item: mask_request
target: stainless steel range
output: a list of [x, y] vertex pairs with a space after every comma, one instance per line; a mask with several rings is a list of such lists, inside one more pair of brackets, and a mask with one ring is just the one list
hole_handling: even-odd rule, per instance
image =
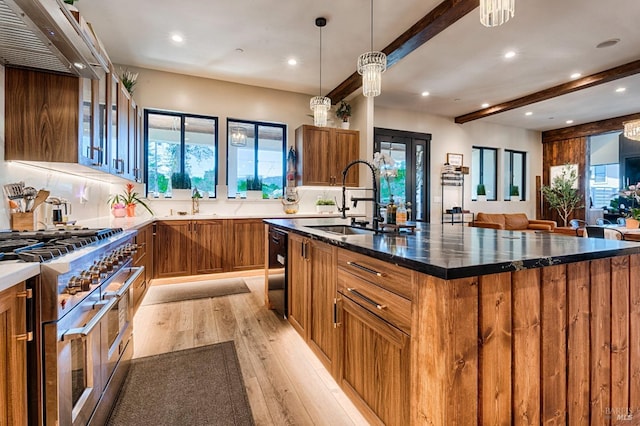
[[40, 279], [32, 282], [34, 305], [34, 341], [28, 346], [30, 423], [50, 425], [79, 425], [104, 423], [126, 374], [133, 350], [132, 336], [133, 302], [132, 284], [142, 276], [143, 268], [135, 268], [131, 266], [136, 247], [134, 243], [135, 231], [124, 231], [120, 229], [83, 229], [70, 231], [0, 233], [0, 249], [4, 260], [40, 262]]

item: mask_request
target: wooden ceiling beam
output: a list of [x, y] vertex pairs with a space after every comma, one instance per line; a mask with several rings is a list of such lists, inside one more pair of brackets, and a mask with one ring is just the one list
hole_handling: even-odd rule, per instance
[[624, 127], [623, 122], [640, 119], [640, 113], [636, 113], [628, 115], [592, 122], [574, 126], [551, 130], [542, 132], [542, 143], [546, 143], [569, 139], [572, 138], [584, 137], [616, 131], [622, 131]]
[[[381, 51], [387, 55], [387, 68], [391, 67], [432, 38], [453, 24], [461, 18], [479, 6], [479, 0], [444, 0], [415, 24], [403, 33], [390, 44]], [[362, 86], [362, 78], [356, 71], [326, 95], [335, 103], [343, 99]], [[357, 58], [353, 58], [355, 63]]]
[[460, 116], [455, 117], [455, 123], [461, 124], [476, 120], [500, 113], [564, 95], [577, 91], [603, 84], [640, 73], [640, 59], [632, 62], [575, 80], [546, 89], [509, 101]]

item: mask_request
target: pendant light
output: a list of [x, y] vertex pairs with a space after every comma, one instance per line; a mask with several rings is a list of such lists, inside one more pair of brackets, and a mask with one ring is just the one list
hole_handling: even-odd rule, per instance
[[515, 6], [515, 0], [480, 0], [480, 20], [483, 25], [487, 27], [493, 27], [501, 25], [505, 23], [514, 16]]
[[230, 141], [230, 145], [238, 147], [243, 147], [247, 145], [247, 134], [246, 129], [238, 126], [234, 126], [231, 130]]
[[631, 140], [640, 141], [640, 119], [638, 120], [629, 121], [624, 123], [624, 137]]
[[373, 50], [373, 0], [371, 0], [371, 51], [364, 53], [358, 58], [357, 69], [358, 73], [362, 76], [362, 81], [363, 95], [366, 97], [374, 97], [380, 95], [381, 91], [381, 74], [386, 70], [387, 62], [386, 54], [382, 52]]
[[331, 99], [322, 95], [322, 29], [326, 24], [327, 20], [323, 17], [317, 17], [314, 24], [320, 29], [320, 74], [319, 95], [310, 99], [310, 109], [312, 109], [314, 114], [314, 126], [323, 127], [327, 125], [327, 120], [328, 112], [331, 106]]

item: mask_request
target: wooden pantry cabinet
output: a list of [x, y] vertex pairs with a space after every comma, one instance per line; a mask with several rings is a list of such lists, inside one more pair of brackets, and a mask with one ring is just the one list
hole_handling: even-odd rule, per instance
[[27, 384], [26, 361], [26, 296], [25, 281], [0, 292], [0, 374], [2, 386], [0, 386], [0, 425], [27, 425]]
[[140, 128], [141, 114], [113, 71], [104, 75], [99, 81], [45, 72], [7, 67], [5, 71], [5, 160], [11, 160], [48, 163], [46, 167], [68, 171], [70, 163], [141, 182], [142, 141]]
[[[296, 149], [298, 153], [297, 171], [298, 185], [324, 186], [331, 185], [342, 186], [342, 170], [351, 162], [359, 159], [359, 131], [304, 125], [296, 129]], [[351, 187], [359, 186], [359, 167], [353, 167], [347, 175], [345, 185]]]

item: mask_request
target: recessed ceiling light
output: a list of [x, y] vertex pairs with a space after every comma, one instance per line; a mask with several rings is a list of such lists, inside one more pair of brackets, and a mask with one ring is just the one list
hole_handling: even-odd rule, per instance
[[484, 103], [480, 106], [483, 108], [486, 108], [490, 106], [488, 103]]
[[184, 41], [184, 37], [181, 35], [177, 33], [175, 33], [171, 35], [171, 40], [177, 43], [181, 43]]
[[421, 96], [426, 97], [430, 95], [431, 94], [427, 91], [423, 91], [421, 94]]
[[240, 48], [236, 48], [235, 51], [235, 52], [240, 53], [244, 53], [244, 49]]
[[618, 38], [614, 38], [602, 42], [596, 45], [596, 48], [605, 48], [613, 46], [620, 42], [620, 39]]
[[514, 51], [509, 51], [504, 54], [504, 56], [507, 60], [508, 59], [512, 58], [516, 56], [516, 52]]
[[572, 79], [576, 79], [582, 76], [582, 74], [577, 72], [572, 74], [571, 74], [570, 78]]
[[297, 64], [297, 60], [295, 58], [292, 58], [288, 59], [288, 64], [292, 66], [298, 65]]
[[534, 113], [530, 111], [526, 111], [528, 112], [525, 112], [526, 117], [527, 116], [530, 116]]
[[622, 93], [626, 91], [626, 88], [624, 87], [620, 87], [615, 90], [618, 93]]
[[574, 120], [566, 120], [566, 124], [573, 124]]

